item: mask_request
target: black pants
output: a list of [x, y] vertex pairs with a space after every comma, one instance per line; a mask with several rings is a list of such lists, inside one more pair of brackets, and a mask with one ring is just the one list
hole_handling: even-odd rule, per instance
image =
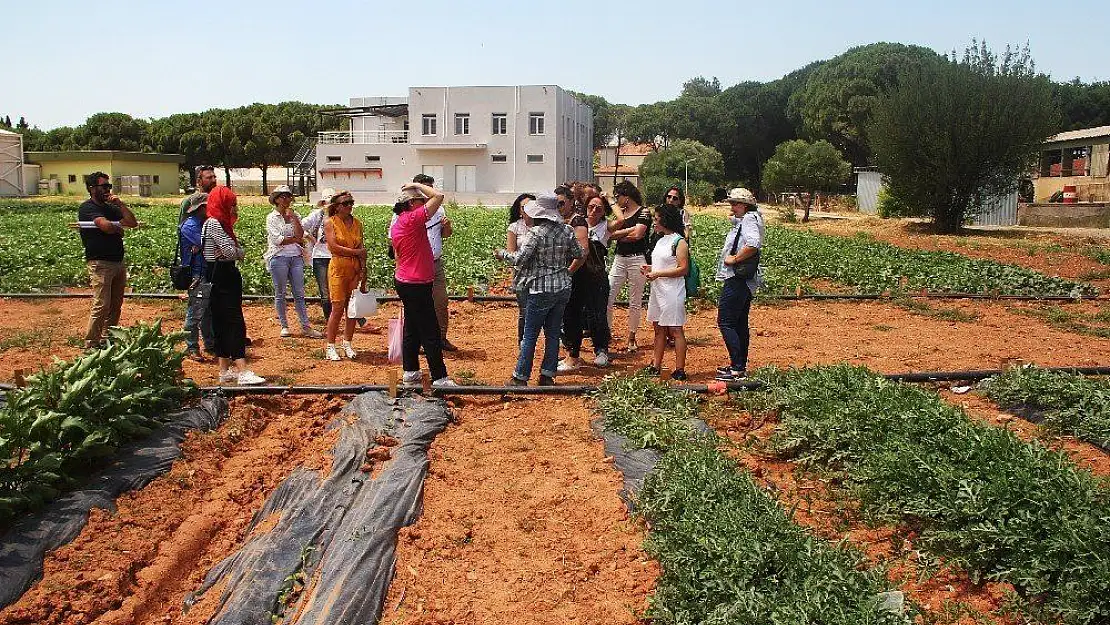
[[242, 277], [234, 261], [214, 261], [207, 264], [207, 278], [212, 284], [209, 312], [211, 316], [215, 348], [214, 352], [217, 357], [235, 359], [246, 357], [246, 329], [242, 306]]
[[583, 340], [583, 330], [588, 327], [595, 352], [608, 351], [611, 337], [611, 332], [608, 322], [607, 308], [609, 295], [608, 277], [604, 274], [595, 275], [582, 268], [573, 275], [571, 298], [567, 305], [563, 319], [563, 343], [571, 357], [579, 357]]
[[753, 298], [753, 294], [743, 279], [736, 277], [725, 279], [719, 301], [718, 316], [718, 326], [727, 348], [732, 369], [746, 372], [750, 339], [749, 314]]
[[441, 336], [434, 304], [432, 283], [422, 284], [403, 283], [395, 280], [395, 288], [404, 306], [404, 324], [402, 344], [402, 358], [403, 370], [407, 372], [419, 371], [419, 348], [423, 346], [432, 381], [447, 377], [447, 370], [443, 361]]

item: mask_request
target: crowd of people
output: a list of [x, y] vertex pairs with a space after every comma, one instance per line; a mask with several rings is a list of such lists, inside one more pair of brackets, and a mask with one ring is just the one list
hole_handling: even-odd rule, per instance
[[[687, 278], [693, 267], [691, 251], [692, 222], [681, 186], [668, 188], [663, 204], [649, 209], [635, 184], [625, 180], [614, 186], [612, 202], [594, 183], [568, 182], [549, 193], [521, 194], [510, 207], [505, 247], [493, 253], [513, 268], [511, 284], [518, 303], [518, 359], [507, 385], [522, 386], [530, 383], [541, 332], [545, 336], [537, 384], [553, 385], [557, 377], [589, 365], [606, 368], [612, 361], [614, 307], [620, 293], [627, 287], [628, 311], [625, 353], [637, 353], [645, 289], [651, 284], [646, 316], [653, 329], [652, 358], [646, 372], [660, 376], [668, 346], [675, 350], [670, 379], [686, 381]], [[354, 213], [355, 200], [349, 191], [324, 189], [316, 207], [302, 219], [292, 207], [294, 195], [287, 186], [279, 186], [267, 198], [273, 207], [265, 221], [266, 248], [262, 255], [274, 283], [274, 310], [281, 338], [292, 336], [287, 317], [287, 290], [291, 292], [302, 337], [325, 340], [325, 360], [355, 359], [354, 328], [366, 320], [348, 318], [348, 301], [358, 289], [366, 293], [367, 251], [363, 226]], [[187, 275], [186, 352], [198, 361], [215, 355], [221, 383], [262, 384], [266, 380], [249, 370], [246, 349], [250, 342], [243, 313], [242, 278], [237, 265], [247, 254], [235, 231], [239, 203], [230, 188], [218, 186], [212, 166], [196, 170], [197, 189], [181, 202], [178, 233], [179, 268]], [[458, 349], [448, 340], [448, 304], [444, 251], [453, 228], [433, 179], [420, 174], [401, 189], [386, 236], [395, 266], [394, 287], [403, 305], [401, 356], [404, 384], [422, 379], [419, 357], [422, 351], [433, 386], [453, 386], [443, 355]], [[730, 360], [714, 373], [718, 380], [741, 380], [747, 373], [750, 305], [761, 282], [759, 264], [764, 229], [755, 196], [739, 187], [729, 192], [732, 227], [723, 241], [714, 276], [723, 283], [717, 322]], [[91, 197], [79, 209], [78, 222], [94, 293], [85, 346], [101, 345], [107, 327], [119, 323], [126, 280], [123, 231], [138, 224], [134, 214], [112, 191], [108, 176], [98, 171], [85, 179]], [[305, 265], [311, 265], [327, 326], [323, 334], [311, 325], [305, 297]], [[587, 336], [595, 356], [588, 361], [581, 354]]]

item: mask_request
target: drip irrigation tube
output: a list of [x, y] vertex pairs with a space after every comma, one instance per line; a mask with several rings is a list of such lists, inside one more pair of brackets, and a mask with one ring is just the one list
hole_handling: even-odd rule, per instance
[[[947, 293], [921, 292], [900, 295], [882, 294], [805, 293], [798, 295], [760, 295], [757, 300], [799, 301], [804, 300], [892, 300], [897, 298], [951, 300], [963, 299], [974, 300], [1043, 301], [1074, 301], [1107, 299], [1107, 296], [1093, 295], [1068, 296], [1064, 295], [998, 295], [967, 293]], [[93, 297], [93, 293], [79, 292], [48, 293], [0, 293], [0, 298], [7, 299], [88, 299]], [[453, 301], [469, 301], [482, 303], [503, 302], [517, 303], [516, 295], [453, 295], [448, 298]], [[123, 296], [127, 298], [165, 300], [184, 300], [188, 297], [183, 293], [138, 293], [130, 292]], [[273, 301], [273, 295], [253, 294], [244, 294], [241, 298], [245, 301]], [[381, 303], [401, 301], [398, 296], [381, 296], [376, 299]], [[305, 298], [305, 302], [320, 302], [320, 297], [310, 296]], [[627, 300], [618, 300], [621, 305], [627, 304]], [[292, 296], [287, 296], [286, 301], [293, 301]]]

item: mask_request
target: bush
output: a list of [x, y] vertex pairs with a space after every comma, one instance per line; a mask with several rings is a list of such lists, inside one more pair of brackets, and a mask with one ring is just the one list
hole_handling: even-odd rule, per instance
[[641, 178], [640, 188], [646, 205], [651, 206], [656, 206], [663, 203], [666, 190], [672, 186], [676, 185], [682, 187], [682, 181], [666, 176], [649, 176]]
[[914, 216], [921, 214], [913, 210], [904, 202], [895, 197], [887, 187], [883, 186], [878, 193], [877, 210], [878, 216], [882, 218], [894, 218]]

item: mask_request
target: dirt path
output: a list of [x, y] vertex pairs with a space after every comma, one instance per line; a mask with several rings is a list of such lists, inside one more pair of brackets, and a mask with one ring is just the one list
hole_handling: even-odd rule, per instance
[[436, 439], [431, 448], [432, 469], [426, 484], [424, 516], [400, 535], [397, 577], [392, 585], [382, 624], [475, 623], [635, 623], [658, 574], [658, 565], [641, 551], [642, 532], [628, 517], [617, 494], [622, 483], [589, 429], [589, 412], [580, 399], [466, 402], [455, 410], [460, 422]]
[[[1110, 338], [1083, 336], [1052, 327], [1046, 320], [1021, 313], [1040, 310], [1041, 304], [964, 301], [933, 303], [934, 307], [977, 317], [973, 322], [955, 322], [918, 314], [885, 302], [827, 302], [809, 301], [780, 305], [757, 305], [752, 312], [751, 366], [825, 364], [851, 362], [887, 372], [997, 368], [1002, 359], [1017, 359], [1047, 365], [1110, 365]], [[383, 329], [397, 306], [385, 305], [355, 337], [355, 345], [361, 352], [357, 360], [334, 363], [322, 360], [322, 341], [278, 338], [271, 307], [258, 303], [245, 308], [249, 330], [255, 341], [250, 353], [253, 368], [274, 383], [327, 384], [386, 383], [389, 364], [385, 358], [386, 337]], [[83, 332], [88, 302], [81, 300], [0, 300], [0, 346], [0, 380], [11, 381], [15, 369], [50, 365], [54, 356], [69, 358], [80, 352], [71, 340]], [[462, 351], [447, 355], [448, 369], [460, 382], [502, 384], [509, 376], [516, 362], [515, 329], [517, 311], [514, 305], [458, 302], [451, 305], [451, 339]], [[708, 308], [691, 315], [686, 330], [690, 346], [687, 370], [694, 382], [708, 380], [727, 357], [716, 326], [716, 309]], [[650, 328], [640, 329], [641, 350], [634, 355], [615, 354], [614, 366], [606, 371], [591, 366], [559, 379], [566, 383], [595, 383], [608, 372], [636, 370], [650, 363]], [[164, 317], [167, 329], [180, 328], [180, 308], [176, 303], [128, 301], [125, 306], [123, 323]], [[216, 384], [216, 365], [185, 361], [185, 373], [201, 384]], [[1103, 301], [1058, 305], [1060, 310], [1093, 314], [1105, 309]], [[615, 350], [624, 347], [626, 311], [618, 310], [615, 315]], [[674, 355], [669, 350], [663, 361], [666, 374], [674, 367]]]

